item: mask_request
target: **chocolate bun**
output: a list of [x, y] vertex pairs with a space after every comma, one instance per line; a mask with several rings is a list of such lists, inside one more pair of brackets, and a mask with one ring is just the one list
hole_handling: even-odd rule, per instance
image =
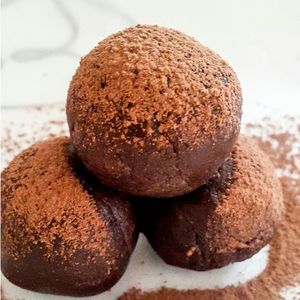
[[166, 263], [180, 267], [202, 271], [221, 267], [230, 263], [244, 260], [255, 254], [271, 240], [275, 227], [278, 223], [283, 210], [283, 201], [281, 187], [271, 163], [267, 157], [250, 138], [240, 137], [234, 147], [230, 157], [226, 160], [221, 168], [214, 175], [207, 184], [187, 195], [165, 201], [138, 201], [144, 233], [155, 250]]
[[40, 292], [65, 295], [82, 296], [92, 295], [107, 290], [117, 282], [124, 272], [137, 239], [134, 213], [130, 203], [124, 194], [110, 189], [95, 181], [93, 177], [87, 173], [72, 151], [69, 139], [65, 137], [40, 142], [32, 146], [17, 156], [3, 172], [1, 189], [2, 203], [2, 271], [9, 280], [20, 287]]
[[109, 186], [134, 195], [153, 197], [165, 197], [178, 196], [192, 191], [208, 181], [229, 155], [240, 129], [242, 97], [239, 82], [232, 68], [219, 56], [192, 38], [177, 31], [156, 26], [138, 25], [110, 36], [101, 42], [86, 56], [82, 59], [69, 87], [67, 103], [67, 116], [72, 142], [84, 164], [100, 181]]

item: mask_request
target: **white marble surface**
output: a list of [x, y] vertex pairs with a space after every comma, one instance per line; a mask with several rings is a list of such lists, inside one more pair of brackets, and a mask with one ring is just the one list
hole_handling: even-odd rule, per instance
[[276, 106], [280, 111], [283, 101], [289, 109], [300, 111], [300, 0], [249, 0], [188, 0], [184, 1], [166, 0], [153, 0], [149, 1], [125, 0], [2, 0], [2, 106], [9, 106], [64, 102], [69, 82], [78, 64], [79, 58], [86, 53], [102, 39], [109, 34], [123, 28], [139, 23], [157, 24], [178, 29], [195, 37], [201, 42], [213, 49], [230, 62], [237, 72], [242, 84], [246, 109], [254, 103]]
[[[113, 32], [138, 23], [157, 24], [178, 29], [195, 37], [201, 42], [213, 49], [229, 62], [237, 72], [242, 85], [244, 97], [244, 122], [254, 121], [266, 115], [300, 114], [300, 0], [249, 0], [188, 0], [184, 1], [170, 0], [153, 0], [149, 1], [125, 0], [2, 0], [2, 54], [1, 58], [2, 72], [2, 89], [1, 93], [3, 125], [7, 127], [11, 120], [17, 120], [30, 131], [37, 125], [32, 123], [32, 119], [45, 122], [49, 116], [27, 113], [24, 107], [36, 104], [64, 103], [69, 82], [78, 64], [80, 57], [85, 54], [102, 39]], [[164, 265], [151, 250], [146, 242], [142, 240], [132, 259], [128, 270], [120, 282], [111, 292], [90, 299], [111, 299], [134, 282], [145, 288], [152, 288], [163, 284], [165, 279], [170, 286], [180, 287], [177, 282], [185, 278], [195, 278], [195, 280], [184, 280], [187, 287], [212, 287], [211, 275], [216, 285], [221, 286], [249, 279], [262, 270], [267, 259], [267, 251], [264, 250], [251, 260], [222, 269], [220, 273], [200, 273], [197, 277], [189, 271], [184, 271]], [[53, 296], [48, 298], [15, 287], [3, 280], [10, 295], [16, 295], [22, 299], [63, 299]], [[292, 299], [292, 289], [284, 292], [286, 299]], [[163, 270], [163, 280], [157, 275]], [[142, 257], [146, 264], [139, 264]]]

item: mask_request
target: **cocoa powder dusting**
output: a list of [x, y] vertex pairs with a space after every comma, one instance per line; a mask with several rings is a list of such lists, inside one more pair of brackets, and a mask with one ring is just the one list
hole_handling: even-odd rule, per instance
[[[263, 124], [259, 125], [255, 124], [247, 124], [245, 132], [254, 137], [260, 146], [270, 157], [278, 172], [282, 186], [286, 211], [281, 224], [273, 238], [270, 245], [269, 260], [268, 265], [264, 272], [254, 279], [244, 284], [237, 286], [230, 286], [222, 289], [210, 290], [179, 290], [162, 287], [160, 290], [149, 292], [144, 292], [138, 289], [133, 288], [118, 298], [118, 300], [208, 300], [220, 299], [233, 300], [247, 299], [251, 300], [264, 299], [274, 300], [283, 299], [281, 293], [284, 289], [299, 286], [300, 282], [300, 208], [299, 204], [300, 198], [300, 118], [290, 117], [285, 117], [284, 122], [284, 128], [268, 119], [265, 119]], [[299, 289], [293, 296], [293, 299], [300, 299]]]
[[[83, 187], [74, 174], [69, 161], [69, 151], [70, 143], [68, 137], [61, 137], [37, 143], [17, 155], [7, 168], [2, 172], [1, 185], [1, 194], [4, 199], [2, 211], [2, 216], [5, 221], [2, 232], [2, 239], [6, 246], [4, 250], [15, 259], [25, 256], [34, 244], [41, 245], [45, 248], [45, 254], [50, 260], [53, 255], [58, 255], [66, 259], [72, 256], [78, 248], [90, 250], [92, 254], [98, 254], [110, 260], [109, 248], [111, 235], [105, 228], [106, 222], [98, 213], [95, 200]], [[18, 226], [18, 230], [12, 232], [11, 228]], [[60, 240], [59, 246], [56, 239]], [[31, 213], [35, 211], [40, 213]]]
[[157, 26], [139, 25], [119, 32], [105, 39], [81, 60], [80, 66], [72, 79], [68, 94], [67, 111], [71, 131], [81, 132], [83, 146], [89, 147], [90, 142], [98, 138], [100, 132], [105, 132], [104, 137], [114, 148], [116, 141], [121, 140], [139, 148], [144, 146], [145, 140], [150, 140], [155, 147], [161, 149], [170, 145], [169, 140], [173, 137], [192, 145], [201, 143], [207, 139], [215, 137], [217, 132], [231, 132], [239, 129], [242, 99], [240, 86], [236, 75], [230, 66], [219, 56], [192, 38], [178, 31]]
[[[248, 299], [252, 300], [263, 299], [267, 299], [274, 300], [283, 298], [280, 294], [283, 289], [291, 287], [299, 286], [300, 282], [299, 276], [300, 272], [300, 209], [299, 205], [300, 197], [300, 176], [299, 171], [300, 167], [299, 163], [300, 159], [300, 117], [287, 117], [281, 122], [274, 122], [270, 118], [266, 118], [260, 125], [256, 124], [246, 124], [244, 132], [256, 138], [260, 146], [270, 157], [278, 172], [282, 185], [286, 210], [282, 223], [278, 229], [271, 243], [268, 266], [264, 272], [256, 278], [244, 284], [237, 287], [231, 286], [221, 289], [211, 290], [194, 290], [182, 291], [162, 287], [160, 290], [151, 292], [144, 292], [134, 288], [120, 296], [118, 300], [208, 300], [220, 299], [233, 300]], [[19, 151], [35, 141], [50, 134], [54, 134], [65, 133], [65, 124], [53, 124], [43, 132], [39, 124], [36, 130], [29, 133], [24, 129], [22, 131], [22, 124], [18, 124], [18, 134], [7, 129], [2, 136], [2, 157], [5, 157], [4, 163]], [[299, 291], [293, 299], [300, 299]], [[57, 118], [59, 120], [63, 119], [63, 114]], [[286, 124], [282, 129], [279, 124]], [[58, 109], [63, 112], [63, 106]], [[57, 125], [61, 127], [53, 128]], [[16, 146], [14, 141], [18, 141]], [[8, 128], [12, 124], [8, 124]], [[293, 130], [289, 129], [293, 126]], [[20, 134], [19, 138], [16, 137]]]
[[219, 233], [218, 228], [215, 224], [218, 218], [208, 218], [207, 227], [206, 229], [208, 236], [212, 236], [214, 242], [212, 248], [219, 249], [215, 252], [232, 251], [236, 251], [236, 249], [250, 248], [250, 245], [254, 248], [261, 244], [263, 240], [268, 240], [272, 236], [274, 225], [278, 223], [284, 210], [283, 205], [281, 186], [275, 174], [274, 168], [268, 157], [260, 150], [252, 139], [241, 134], [233, 148], [231, 153], [232, 161], [232, 174], [226, 188], [222, 193], [222, 200], [214, 210], [214, 214], [222, 219], [223, 230]]

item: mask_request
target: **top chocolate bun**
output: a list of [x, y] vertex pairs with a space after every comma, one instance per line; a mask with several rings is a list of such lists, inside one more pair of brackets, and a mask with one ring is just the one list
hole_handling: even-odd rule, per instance
[[79, 155], [86, 167], [104, 183], [119, 190], [136, 195], [152, 197], [166, 197], [177, 196], [190, 192], [206, 182], [221, 165], [229, 154], [238, 135], [240, 126], [242, 98], [239, 82], [232, 68], [219, 56], [192, 38], [177, 31], [156, 26], [138, 25], [110, 36], [98, 44], [88, 55], [83, 58], [72, 80], [68, 93], [67, 114], [71, 137]]

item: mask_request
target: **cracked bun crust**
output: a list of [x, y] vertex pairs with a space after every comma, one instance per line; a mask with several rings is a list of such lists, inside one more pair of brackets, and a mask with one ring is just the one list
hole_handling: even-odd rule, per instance
[[242, 97], [239, 82], [232, 68], [219, 56], [192, 38], [177, 31], [156, 26], [138, 25], [110, 36], [101, 42], [86, 56], [82, 59], [69, 87], [67, 103], [67, 115], [71, 138], [80, 158], [88, 169], [106, 185], [131, 194], [152, 197], [167, 197], [178, 196], [192, 191], [207, 181], [229, 155], [240, 129]]
[[233, 262], [245, 260], [257, 252], [271, 240], [275, 228], [283, 211], [283, 201], [281, 187], [271, 163], [267, 157], [250, 138], [240, 137], [233, 149], [231, 155], [206, 185], [187, 195], [162, 202], [153, 200], [144, 204], [139, 200], [144, 232], [153, 247], [166, 263], [177, 266], [201, 271], [221, 267]]
[[64, 295], [83, 296], [92, 295], [107, 290], [115, 284], [125, 271], [128, 262], [135, 245], [137, 237], [133, 210], [126, 195], [103, 186], [88, 173], [75, 156], [71, 148], [69, 138], [63, 137], [40, 142], [27, 149], [17, 156], [2, 173], [1, 195], [2, 213], [2, 249], [1, 254], [2, 272], [9, 280], [20, 287], [39, 292]]

